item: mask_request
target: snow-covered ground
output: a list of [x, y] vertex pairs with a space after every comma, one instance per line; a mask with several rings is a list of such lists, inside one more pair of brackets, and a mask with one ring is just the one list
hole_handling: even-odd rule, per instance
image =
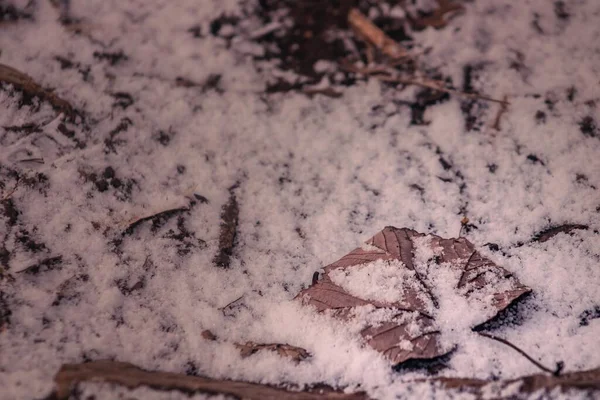
[[[348, 86], [331, 84], [343, 97], [311, 96], [295, 91], [267, 94], [264, 87], [277, 78], [295, 79], [294, 72], [277, 68], [277, 60], [255, 61], [265, 50], [255, 39], [265, 24], [253, 15], [259, 1], [159, 0], [70, 2], [69, 16], [78, 21], [69, 25], [59, 23], [60, 10], [49, 1], [5, 1], [31, 16], [0, 23], [0, 62], [23, 72], [67, 101], [84, 116], [71, 121], [43, 101], [22, 102], [23, 96], [5, 84], [0, 94], [0, 399], [40, 398], [52, 391], [53, 377], [62, 364], [112, 358], [148, 369], [268, 383], [323, 384], [366, 391], [373, 398], [403, 398], [427, 389], [406, 381], [425, 376], [422, 372], [394, 373], [389, 361], [363, 343], [354, 326], [318, 313], [293, 298], [311, 283], [313, 273], [350, 252], [386, 226], [406, 227], [447, 238], [458, 237], [465, 215], [471, 224], [462, 233], [481, 253], [508, 270], [534, 292], [519, 305], [515, 318], [494, 331], [550, 367], [563, 360], [566, 372], [600, 367], [600, 41], [600, 1], [578, 0], [564, 2], [479, 0], [465, 4], [465, 12], [443, 28], [411, 32], [419, 62], [463, 87], [467, 70], [472, 88], [490, 97], [511, 102], [496, 124], [500, 104], [455, 96], [425, 108], [425, 124], [416, 124], [410, 109], [420, 88], [394, 88], [374, 79]], [[539, 372], [535, 366], [504, 345], [472, 333], [456, 339], [458, 346], [438, 375], [488, 379], [513, 378]], [[234, 193], [239, 207], [239, 222], [230, 268], [216, 267], [222, 208]], [[242, 358], [234, 343], [286, 343], [306, 349], [313, 357], [296, 364], [269, 351]], [[532, 240], [540, 231], [565, 224], [585, 224], [588, 228], [561, 233], [544, 242]], [[181, 206], [184, 210], [128, 228], [135, 220]], [[82, 391], [110, 399], [123, 389], [85, 387]], [[372, 7], [369, 17], [402, 14], [402, 10]], [[217, 29], [210, 23], [224, 15], [240, 18]], [[364, 277], [366, 293], [373, 293], [378, 280]], [[211, 342], [200, 335], [207, 328], [220, 339]], [[146, 388], [131, 396], [152, 396]]]

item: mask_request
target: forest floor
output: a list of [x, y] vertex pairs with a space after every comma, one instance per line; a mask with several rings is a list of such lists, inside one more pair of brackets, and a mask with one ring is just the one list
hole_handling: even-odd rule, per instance
[[508, 0], [438, 1], [146, 0], [123, 1], [0, 0], [0, 388], [0, 399], [87, 398], [375, 398], [595, 398], [600, 389], [600, 59], [600, 3], [594, 0], [513, 2]]

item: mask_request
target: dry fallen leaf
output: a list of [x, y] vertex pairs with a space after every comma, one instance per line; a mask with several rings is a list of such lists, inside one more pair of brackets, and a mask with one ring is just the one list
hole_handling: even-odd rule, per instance
[[[360, 333], [369, 345], [383, 354], [396, 365], [412, 359], [432, 359], [449, 353], [453, 348], [440, 344], [441, 333], [435, 319], [438, 303], [431, 282], [415, 260], [416, 242], [421, 246], [426, 246], [437, 254], [428, 262], [438, 270], [448, 270], [457, 280], [451, 283], [455, 293], [465, 299], [477, 299], [491, 309], [484, 320], [476, 321], [473, 325], [479, 325], [490, 319], [514, 301], [532, 290], [522, 284], [509, 272], [478, 253], [466, 238], [444, 239], [435, 235], [427, 235], [405, 228], [386, 227], [367, 242], [368, 248], [358, 248], [325, 268], [323, 278], [299, 293], [297, 297], [316, 308], [319, 312], [330, 310], [338, 317], [350, 318], [357, 307], [371, 305], [377, 310], [382, 309], [392, 310], [391, 317], [377, 325], [366, 326]], [[397, 276], [402, 277], [402, 289], [397, 294], [397, 300], [392, 302], [375, 299], [364, 299], [352, 294], [331, 279], [341, 272], [348, 274], [362, 266], [381, 260], [397, 268]]]
[[205, 330], [201, 332], [201, 335], [204, 339], [212, 341], [216, 341], [218, 338], [212, 331], [208, 330]]
[[289, 358], [296, 362], [299, 362], [311, 356], [305, 349], [285, 344], [280, 344], [276, 343], [272, 344], [261, 344], [248, 341], [244, 344], [236, 344], [236, 346], [240, 351], [242, 357], [245, 358], [261, 350], [275, 351], [280, 356]]

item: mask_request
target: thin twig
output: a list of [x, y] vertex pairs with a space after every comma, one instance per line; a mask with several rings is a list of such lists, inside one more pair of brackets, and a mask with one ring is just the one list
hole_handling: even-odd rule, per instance
[[43, 164], [45, 163], [43, 158], [39, 158], [40, 157], [36, 158], [31, 158], [19, 160], [18, 162], [34, 162], [39, 164]]
[[4, 64], [0, 64], [0, 83], [4, 83], [11, 84], [22, 91], [30, 95], [35, 96], [47, 101], [56, 109], [70, 116], [74, 115], [74, 110], [70, 103], [56, 95], [52, 90], [45, 89], [34, 81], [33, 79], [26, 74], [16, 69]]
[[485, 332], [476, 332], [480, 335], [499, 342], [504, 344], [510, 347], [519, 353], [540, 369], [545, 372], [551, 373], [556, 376], [560, 375], [563, 366], [562, 362], [557, 363], [557, 368], [554, 370], [546, 367], [537, 361], [535, 360], [524, 351], [505, 339], [489, 334]]
[[223, 311], [227, 308], [243, 298], [245, 296], [243, 295], [241, 296], [224, 306], [219, 308], [219, 310]]
[[507, 101], [495, 99], [493, 98], [473, 93], [469, 93], [445, 87], [443, 82], [426, 78], [419, 79], [414, 77], [408, 78], [389, 76], [384, 76], [372, 75], [376, 78], [386, 82], [399, 83], [409, 85], [415, 85], [451, 94], [455, 94], [467, 98], [485, 100], [505, 105], [510, 105]]
[[381, 65], [372, 65], [362, 68], [347, 62], [339, 66], [346, 71], [374, 77], [384, 82], [397, 83], [408, 85], [415, 85], [451, 94], [455, 94], [464, 97], [474, 99], [484, 100], [501, 104], [506, 107], [511, 103], [505, 100], [500, 100], [474, 93], [469, 93], [446, 87], [444, 82], [427, 78], [408, 77], [408, 78], [401, 77], [394, 73], [389, 67]]
[[495, 130], [499, 131], [501, 130], [500, 125], [500, 120], [502, 116], [507, 110], [508, 109], [507, 96], [504, 96], [504, 103], [501, 104], [500, 108], [497, 113], [493, 124], [492, 126]]
[[14, 193], [18, 187], [20, 183], [20, 177], [18, 177], [14, 186], [11, 191], [10, 191], [3, 197], [2, 201], [9, 199]]
[[180, 212], [190, 211], [190, 207], [179, 207], [177, 208], [170, 209], [163, 211], [159, 212], [148, 216], [142, 217], [128, 224], [128, 225], [123, 232], [123, 235], [128, 235], [132, 234], [135, 229], [142, 223], [146, 221], [155, 220], [160, 219], [158, 218], [163, 218], [167, 219]]
[[348, 21], [350, 25], [355, 31], [359, 37], [373, 46], [389, 57], [395, 60], [402, 58], [410, 57], [408, 50], [401, 46], [388, 36], [379, 28], [374, 24], [363, 14], [358, 9], [354, 8], [348, 12]]

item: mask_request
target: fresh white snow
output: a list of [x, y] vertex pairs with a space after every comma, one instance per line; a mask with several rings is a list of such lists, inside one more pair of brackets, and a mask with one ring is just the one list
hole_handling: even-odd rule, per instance
[[[10, 200], [19, 214], [14, 224], [0, 213], [0, 244], [11, 254], [1, 268], [15, 279], [0, 278], [0, 288], [13, 315], [0, 338], [0, 399], [41, 398], [49, 393], [61, 364], [111, 358], [148, 369], [184, 373], [192, 369], [208, 377], [300, 385], [319, 383], [365, 391], [375, 399], [443, 397], [449, 394], [429, 385], [408, 382], [425, 374], [392, 372], [390, 363], [360, 340], [360, 325], [315, 313], [293, 297], [310, 284], [313, 273], [354, 249], [385, 226], [405, 227], [450, 238], [458, 236], [463, 215], [477, 227], [464, 234], [483, 255], [510, 271], [534, 292], [520, 307], [518, 321], [495, 331], [550, 367], [563, 360], [566, 372], [600, 367], [600, 318], [580, 325], [581, 313], [600, 306], [600, 49], [600, 1], [567, 1], [568, 20], [557, 18], [549, 1], [481, 0], [465, 3], [466, 11], [441, 30], [430, 28], [413, 35], [420, 63], [440, 70], [460, 88], [465, 64], [486, 65], [472, 84], [485, 95], [511, 102], [497, 130], [492, 127], [500, 104], [478, 101], [480, 130], [466, 130], [460, 96], [426, 109], [427, 125], [411, 125], [411, 110], [402, 101], [413, 101], [417, 88], [391, 89], [375, 79], [340, 89], [341, 99], [293, 93], [265, 95], [264, 86], [276, 77], [296, 78], [294, 72], [277, 70], [273, 62], [254, 63], [251, 56], [264, 50], [250, 39], [269, 27], [247, 14], [254, 1], [142, 1], [94, 0], [71, 3], [71, 14], [80, 19], [85, 33], [77, 36], [58, 23], [59, 14], [49, 1], [35, 1], [35, 21], [0, 22], [0, 63], [19, 69], [87, 114], [87, 124], [64, 123], [74, 134], [74, 140], [60, 132], [62, 119], [46, 102], [19, 107], [20, 96], [0, 89], [0, 200]], [[459, 296], [443, 298], [436, 316], [457, 348], [441, 376], [508, 379], [539, 372], [534, 365], [505, 346], [470, 332], [473, 322], [484, 313]], [[335, 277], [349, 291], [367, 298], [391, 301], [403, 282], [388, 262], [378, 262]], [[237, 239], [230, 269], [216, 268], [212, 262], [218, 246], [221, 209], [233, 185], [240, 211]], [[285, 343], [305, 348], [313, 357], [297, 364], [270, 352], [260, 352], [243, 360], [234, 342]], [[126, 390], [107, 385], [85, 384], [80, 390], [99, 397], [167, 398], [149, 389]], [[160, 225], [144, 221], [129, 235], [122, 234], [133, 220], [186, 205], [196, 204]], [[587, 224], [589, 229], [562, 233], [543, 243], [529, 241], [540, 230], [567, 223]], [[175, 85], [177, 76], [203, 83], [211, 74], [221, 74], [218, 91]], [[242, 18], [237, 27], [223, 26], [217, 37], [209, 33], [211, 21], [224, 14]], [[34, 274], [19, 271], [51, 257], [62, 257], [60, 267]], [[431, 271], [431, 280], [443, 291], [453, 271]], [[94, 52], [123, 53], [128, 59], [114, 63], [94, 57]], [[32, 123], [42, 130], [26, 134], [5, 128]], [[597, 122], [592, 134], [584, 134], [579, 124], [586, 116]], [[130, 94], [133, 104], [113, 107], [121, 92]], [[214, 342], [203, 339], [200, 333], [208, 328], [220, 338]], [[80, 67], [62, 69], [56, 57], [66, 58]], [[103, 192], [89, 177], [92, 173], [109, 184]], [[187, 29], [200, 25], [202, 38], [195, 38]], [[15, 170], [32, 182], [18, 182], [9, 170]], [[121, 184], [104, 176], [109, 165]], [[316, 67], [324, 71], [334, 68], [325, 60]], [[416, 255], [425, 269], [429, 254]], [[584, 395], [553, 393], [557, 399]], [[170, 392], [168, 398], [187, 398], [185, 394]], [[28, 0], [10, 1], [23, 9]], [[501, 251], [492, 251], [487, 243], [497, 244]], [[32, 252], [31, 241], [44, 247]], [[106, 141], [118, 141], [112, 151]], [[189, 233], [181, 242], [173, 236]], [[531, 26], [534, 19], [544, 35]], [[41, 158], [43, 163], [22, 160]]]

